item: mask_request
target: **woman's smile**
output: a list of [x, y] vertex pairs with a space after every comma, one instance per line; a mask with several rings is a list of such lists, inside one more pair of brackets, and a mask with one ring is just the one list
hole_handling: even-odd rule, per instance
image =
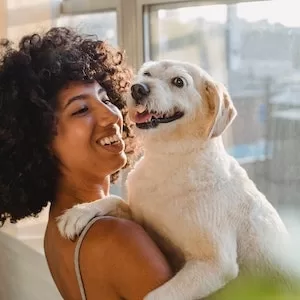
[[123, 152], [125, 149], [125, 144], [120, 133], [120, 130], [119, 130], [114, 133], [101, 138], [97, 139], [96, 143], [102, 147], [104, 149], [110, 152], [119, 153]]

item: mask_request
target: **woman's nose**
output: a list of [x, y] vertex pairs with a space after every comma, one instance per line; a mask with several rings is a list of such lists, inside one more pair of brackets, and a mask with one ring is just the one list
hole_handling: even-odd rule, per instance
[[112, 105], [107, 105], [103, 103], [103, 104], [100, 110], [99, 111], [98, 119], [98, 123], [101, 127], [105, 127], [118, 123], [122, 117], [121, 114], [117, 108], [118, 107], [116, 107]]

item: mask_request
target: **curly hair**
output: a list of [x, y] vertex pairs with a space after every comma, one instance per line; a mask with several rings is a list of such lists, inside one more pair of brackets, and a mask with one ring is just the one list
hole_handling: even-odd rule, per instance
[[[13, 44], [7, 40], [1, 41], [0, 82], [0, 227], [8, 218], [13, 223], [27, 216], [36, 216], [49, 203], [54, 202], [59, 171], [57, 161], [51, 153], [49, 146], [56, 132], [56, 121], [55, 117], [56, 97], [58, 91], [71, 81], [85, 81], [95, 80], [104, 87], [111, 102], [121, 110], [124, 118], [124, 137], [128, 152], [131, 152], [134, 139], [128, 117], [123, 95], [128, 90], [132, 74], [131, 69], [126, 65], [123, 53], [111, 47], [104, 42], [88, 35], [81, 35], [71, 29], [63, 27], [56, 27], [43, 34], [34, 34], [23, 37], [15, 50]], [[118, 178], [118, 172], [111, 176], [112, 183]]]

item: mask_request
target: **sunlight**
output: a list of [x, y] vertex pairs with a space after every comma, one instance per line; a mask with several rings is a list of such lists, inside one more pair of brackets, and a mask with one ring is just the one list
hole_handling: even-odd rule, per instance
[[249, 22], [256, 22], [260, 20], [266, 20], [270, 23], [279, 23], [285, 26], [290, 27], [299, 27], [300, 25], [299, 11], [300, 7], [300, 2], [297, 0], [275, 0], [271, 1], [265, 1], [245, 3], [241, 3], [237, 4], [237, 16], [242, 19], [244, 19]]
[[[256, 22], [261, 20], [265, 20], [271, 24], [279, 23], [288, 27], [300, 27], [299, 8], [300, 10], [300, 1], [296, 0], [273, 0], [271, 1], [264, 1], [241, 3], [231, 6], [236, 8], [237, 17], [251, 23], [252, 22]], [[225, 24], [227, 19], [227, 5], [215, 5], [183, 7], [172, 11], [176, 11], [176, 18], [178, 18], [180, 23], [188, 23], [196, 19], [201, 18], [209, 22], [214, 22], [222, 24]], [[168, 17], [168, 14], [166, 10], [159, 10], [159, 19], [163, 19]]]
[[200, 18], [200, 17], [210, 22], [215, 22], [223, 24], [226, 22], [227, 16], [227, 12], [226, 5], [208, 5], [210, 6], [189, 7], [181, 8], [179, 11], [179, 19], [181, 23], [187, 23], [194, 19]]

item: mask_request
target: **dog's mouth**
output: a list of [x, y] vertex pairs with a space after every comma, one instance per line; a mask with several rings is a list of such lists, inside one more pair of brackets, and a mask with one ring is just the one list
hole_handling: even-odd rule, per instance
[[156, 128], [159, 124], [164, 123], [169, 123], [181, 118], [185, 115], [184, 114], [183, 112], [176, 108], [166, 113], [159, 113], [155, 111], [148, 111], [147, 109], [141, 112], [137, 112], [135, 116], [135, 120], [136, 126], [140, 129], [147, 129]]

